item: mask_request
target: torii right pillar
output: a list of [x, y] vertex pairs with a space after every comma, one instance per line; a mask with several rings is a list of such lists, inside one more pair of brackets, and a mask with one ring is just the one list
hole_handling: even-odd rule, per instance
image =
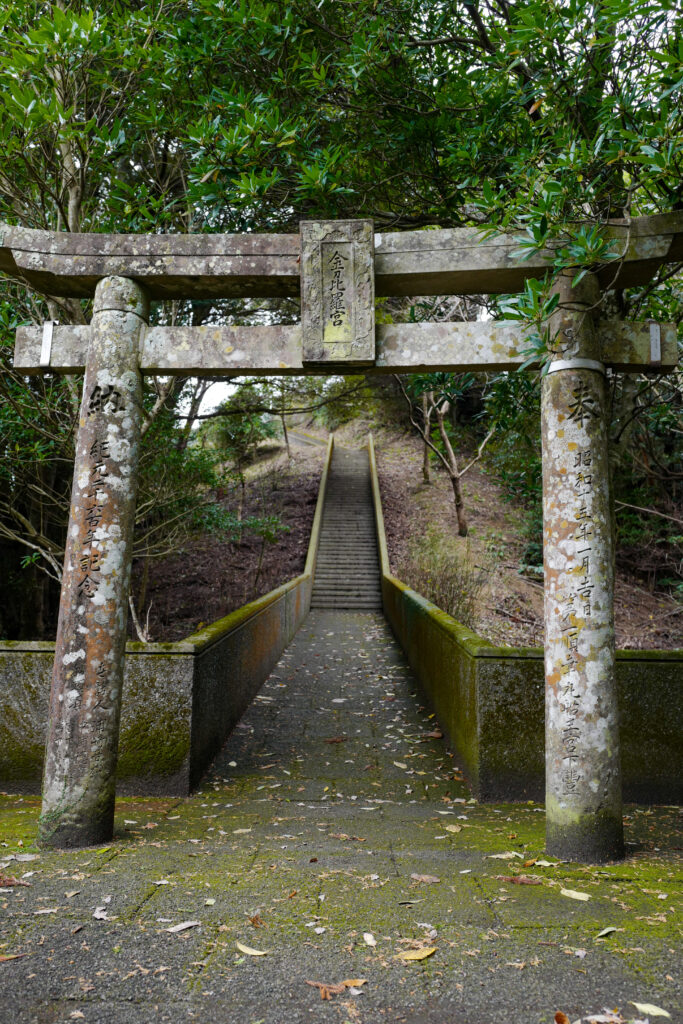
[[543, 520], [544, 538], [546, 721], [545, 726], [546, 787], [546, 842], [548, 852], [563, 859], [594, 863], [621, 858], [624, 852], [622, 814], [618, 708], [615, 671], [614, 610], [614, 543], [611, 513], [608, 450], [607, 384], [594, 315], [600, 296], [598, 280], [589, 273], [573, 288], [571, 274], [563, 274], [555, 286], [561, 301], [549, 324], [554, 335], [553, 358], [542, 385]]

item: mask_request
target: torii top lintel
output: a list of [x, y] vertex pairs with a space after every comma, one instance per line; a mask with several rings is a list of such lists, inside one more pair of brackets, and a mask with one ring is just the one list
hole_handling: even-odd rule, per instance
[[[0, 270], [52, 296], [91, 297], [99, 279], [116, 275], [134, 278], [155, 298], [274, 297], [300, 294], [301, 235], [297, 234], [164, 234], [148, 235], [55, 233], [0, 224]], [[523, 289], [525, 278], [543, 276], [553, 258], [549, 250], [525, 260], [518, 257], [519, 241], [510, 235], [485, 236], [476, 229], [462, 228], [374, 234], [374, 286], [376, 295], [472, 294], [512, 292]], [[607, 223], [606, 230], [622, 260], [603, 265], [596, 273], [603, 287], [625, 287], [650, 281], [661, 264], [683, 260], [683, 210], [671, 213]]]

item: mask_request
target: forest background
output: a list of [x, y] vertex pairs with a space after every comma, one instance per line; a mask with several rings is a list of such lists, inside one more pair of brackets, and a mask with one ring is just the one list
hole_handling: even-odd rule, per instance
[[[462, 299], [378, 300], [379, 320], [515, 318], [528, 325], [530, 352], [542, 355], [552, 276], [569, 267], [579, 274], [614, 258], [600, 228], [606, 221], [683, 209], [683, 15], [677, 2], [637, 0], [468, 0], [332, 0], [267, 3], [202, 0], [151, 3], [49, 4], [16, 0], [0, 14], [0, 220], [33, 228], [77, 232], [290, 232], [305, 218], [372, 217], [378, 231], [465, 226], [516, 233], [523, 254], [553, 243], [557, 254], [552, 272], [519, 295]], [[407, 410], [459, 484], [462, 450], [476, 454], [484, 439], [486, 466], [524, 508], [524, 564], [540, 561], [539, 373], [486, 375], [435, 374], [403, 379], [391, 394], [368, 379], [235, 381], [231, 396], [210, 420], [202, 419], [208, 382], [190, 378], [146, 378], [143, 466], [136, 527], [138, 577], [198, 535], [236, 546], [255, 536], [261, 553], [283, 529], [278, 514], [245, 508], [245, 470], [262, 440], [297, 410], [327, 427], [363, 415], [374, 402], [393, 402], [396, 422], [411, 430]], [[12, 371], [13, 330], [22, 323], [88, 323], [91, 303], [39, 294], [17, 281], [0, 281], [0, 637], [38, 639], [54, 635], [80, 393], [79, 379], [54, 376], [24, 378]], [[683, 390], [680, 373], [654, 376], [612, 375], [610, 383], [613, 486], [620, 557], [654, 588], [683, 599]], [[294, 300], [155, 302], [151, 318], [165, 324], [296, 322], [300, 311]], [[681, 266], [666, 265], [648, 286], [605, 293], [601, 314], [681, 325]], [[453, 515], [453, 534], [468, 528]]]

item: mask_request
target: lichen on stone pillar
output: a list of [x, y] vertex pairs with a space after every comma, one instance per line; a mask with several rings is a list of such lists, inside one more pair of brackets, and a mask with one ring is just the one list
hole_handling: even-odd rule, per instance
[[551, 321], [553, 360], [542, 384], [542, 432], [544, 532], [546, 718], [546, 832], [548, 852], [565, 859], [597, 863], [623, 856], [619, 730], [614, 651], [614, 542], [611, 515], [608, 451], [607, 387], [594, 315], [599, 297], [598, 281], [589, 274], [574, 288], [569, 274], [561, 276], [556, 286], [561, 302]]
[[75, 463], [50, 702], [39, 838], [42, 845], [59, 847], [87, 845], [109, 840], [113, 833], [116, 766], [127, 625], [127, 608], [133, 539], [138, 461], [142, 418], [142, 383], [138, 365], [140, 339], [148, 318], [148, 301], [140, 286], [127, 278], [115, 277], [102, 279], [96, 289], [76, 443]]

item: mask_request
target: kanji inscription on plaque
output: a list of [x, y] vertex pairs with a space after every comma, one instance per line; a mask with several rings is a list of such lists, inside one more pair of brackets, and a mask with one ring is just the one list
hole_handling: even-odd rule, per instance
[[301, 285], [303, 349], [303, 363], [348, 363], [361, 365], [372, 363], [375, 358], [374, 317], [374, 232], [372, 221], [355, 220], [351, 221], [305, 222], [301, 223]]

